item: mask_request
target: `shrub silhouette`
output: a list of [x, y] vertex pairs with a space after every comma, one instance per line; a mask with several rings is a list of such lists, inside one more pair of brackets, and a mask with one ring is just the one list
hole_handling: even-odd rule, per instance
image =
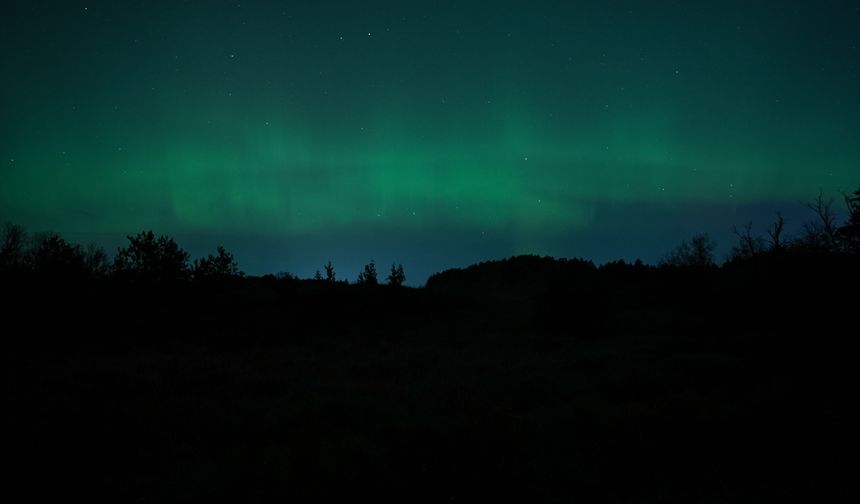
[[189, 274], [189, 254], [180, 247], [173, 239], [166, 236], [155, 237], [153, 231], [146, 231], [134, 236], [128, 236], [129, 243], [127, 247], [118, 249], [117, 255], [114, 261], [114, 273], [122, 277], [151, 281], [174, 281], [187, 279]]

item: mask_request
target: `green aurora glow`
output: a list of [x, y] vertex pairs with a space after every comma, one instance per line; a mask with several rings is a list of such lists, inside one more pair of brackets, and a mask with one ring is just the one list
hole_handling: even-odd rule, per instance
[[[346, 231], [361, 229], [365, 240], [382, 234], [408, 240], [423, 233], [431, 249], [434, 236], [504, 236], [503, 245], [481, 251], [498, 257], [517, 252], [578, 254], [575, 237], [604, 225], [599, 208], [654, 212], [653, 229], [675, 226], [665, 215], [719, 209], [701, 217], [700, 229], [726, 224], [710, 217], [739, 208], [768, 208], [860, 185], [860, 12], [860, 2], [630, 2], [317, 2], [299, 2], [12, 2], [1, 20], [0, 216], [34, 230], [51, 229], [70, 234], [125, 234], [148, 228], [168, 234], [193, 234], [228, 242], [325, 238], [328, 246], [347, 247], [336, 240], [361, 240]], [[415, 269], [428, 271], [472, 255], [443, 254]], [[615, 246], [585, 248], [604, 255], [627, 256], [650, 252]], [[312, 266], [301, 259], [284, 259], [283, 265], [304, 274]], [[274, 270], [281, 266], [262, 259], [251, 262], [249, 270]], [[305, 254], [320, 265], [332, 250]], [[601, 233], [631, 233], [621, 222]]]

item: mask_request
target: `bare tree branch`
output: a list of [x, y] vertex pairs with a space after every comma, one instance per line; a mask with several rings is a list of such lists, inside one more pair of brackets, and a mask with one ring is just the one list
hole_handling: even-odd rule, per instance
[[839, 246], [836, 224], [836, 217], [832, 210], [832, 200], [824, 200], [823, 191], [820, 190], [817, 199], [812, 203], [807, 203], [806, 206], [814, 212], [818, 218], [818, 222], [815, 224], [810, 223], [805, 226], [808, 240], [821, 242], [824, 247], [830, 250], [836, 250]]
[[771, 250], [780, 250], [783, 248], [783, 244], [781, 236], [784, 228], [784, 219], [780, 212], [776, 212], [777, 220], [768, 228], [767, 232], [771, 239]]

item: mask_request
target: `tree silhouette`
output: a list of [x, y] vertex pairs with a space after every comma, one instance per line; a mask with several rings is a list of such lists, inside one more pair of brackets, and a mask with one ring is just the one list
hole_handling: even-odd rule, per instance
[[738, 238], [738, 242], [733, 248], [731, 254], [731, 259], [747, 259], [757, 255], [764, 250], [764, 238], [752, 235], [752, 223], [750, 222], [744, 226], [743, 230], [740, 230], [736, 227], [733, 228], [733, 232]]
[[217, 255], [210, 254], [206, 257], [194, 261], [193, 273], [195, 278], [226, 278], [240, 275], [238, 268], [238, 264], [235, 260], [233, 255], [222, 246], [217, 246]]
[[846, 223], [838, 229], [840, 235], [845, 242], [846, 250], [856, 253], [860, 252], [860, 187], [853, 192], [853, 196], [844, 195], [845, 202], [849, 213]]
[[783, 217], [780, 212], [776, 212], [777, 220], [768, 228], [767, 232], [770, 238], [770, 251], [779, 251], [783, 249], [785, 245], [782, 236], [785, 222]]
[[819, 191], [819, 194], [815, 201], [806, 205], [811, 210], [815, 213], [817, 220], [805, 224], [803, 233], [797, 245], [808, 250], [822, 252], [835, 252], [839, 250], [840, 246], [839, 234], [837, 230], [836, 220], [836, 216], [832, 209], [832, 200], [825, 200], [823, 192]]
[[371, 260], [370, 263], [366, 264], [363, 271], [358, 275], [357, 283], [361, 284], [370, 285], [378, 285], [377, 273], [374, 260]]
[[182, 249], [173, 239], [166, 236], [155, 237], [153, 231], [146, 231], [134, 236], [128, 236], [129, 244], [126, 248], [119, 248], [114, 263], [114, 270], [116, 274], [126, 277], [154, 281], [173, 281], [187, 278], [189, 271], [189, 254]]
[[35, 245], [27, 256], [27, 264], [33, 271], [46, 276], [60, 277], [82, 275], [88, 270], [84, 254], [78, 245], [71, 244], [55, 233], [47, 233], [36, 238]]
[[110, 262], [107, 253], [104, 248], [95, 244], [91, 243], [83, 250], [84, 260], [87, 268], [92, 275], [97, 276], [104, 276], [110, 273]]
[[684, 241], [663, 258], [660, 262], [660, 266], [698, 268], [708, 268], [714, 266], [713, 252], [716, 247], [716, 243], [709, 237], [707, 233], [703, 233], [693, 236], [690, 242]]
[[3, 230], [2, 242], [0, 242], [0, 272], [13, 270], [21, 267], [24, 257], [24, 245], [26, 241], [26, 231], [22, 226], [10, 223], [6, 223]]
[[330, 259], [324, 267], [326, 275], [326, 280], [330, 282], [335, 282], [336, 278], [336, 274], [333, 266], [331, 261]]
[[406, 278], [404, 270], [402, 264], [396, 265], [392, 264], [390, 273], [388, 277], [388, 285], [398, 287], [404, 283]]
[[752, 230], [752, 223], [747, 223], [741, 231], [736, 227], [732, 228], [734, 233], [738, 238], [738, 242], [733, 247], [730, 256], [730, 260], [740, 260], [749, 259], [763, 254], [767, 252], [773, 253], [782, 251], [787, 247], [783, 234], [785, 221], [781, 213], [777, 211], [775, 220], [766, 230], [768, 238], [761, 236], [753, 235]]

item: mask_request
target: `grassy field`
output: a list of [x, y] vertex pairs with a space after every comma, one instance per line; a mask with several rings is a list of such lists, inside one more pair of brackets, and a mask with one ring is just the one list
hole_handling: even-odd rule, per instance
[[111, 499], [115, 502], [325, 500], [347, 497], [405, 501], [462, 502], [503, 498], [547, 502], [768, 502], [808, 495], [836, 497], [843, 480], [836, 458], [846, 441], [849, 368], [850, 297], [807, 298], [811, 293], [774, 284], [757, 291], [723, 271], [694, 277], [649, 271], [566, 278], [554, 285], [521, 279], [492, 285], [451, 280], [420, 289], [371, 288], [276, 279], [246, 279], [226, 285], [202, 286], [27, 285], [8, 298], [5, 320], [16, 319], [22, 327], [5, 331], [9, 483], [34, 501], [53, 496]]

